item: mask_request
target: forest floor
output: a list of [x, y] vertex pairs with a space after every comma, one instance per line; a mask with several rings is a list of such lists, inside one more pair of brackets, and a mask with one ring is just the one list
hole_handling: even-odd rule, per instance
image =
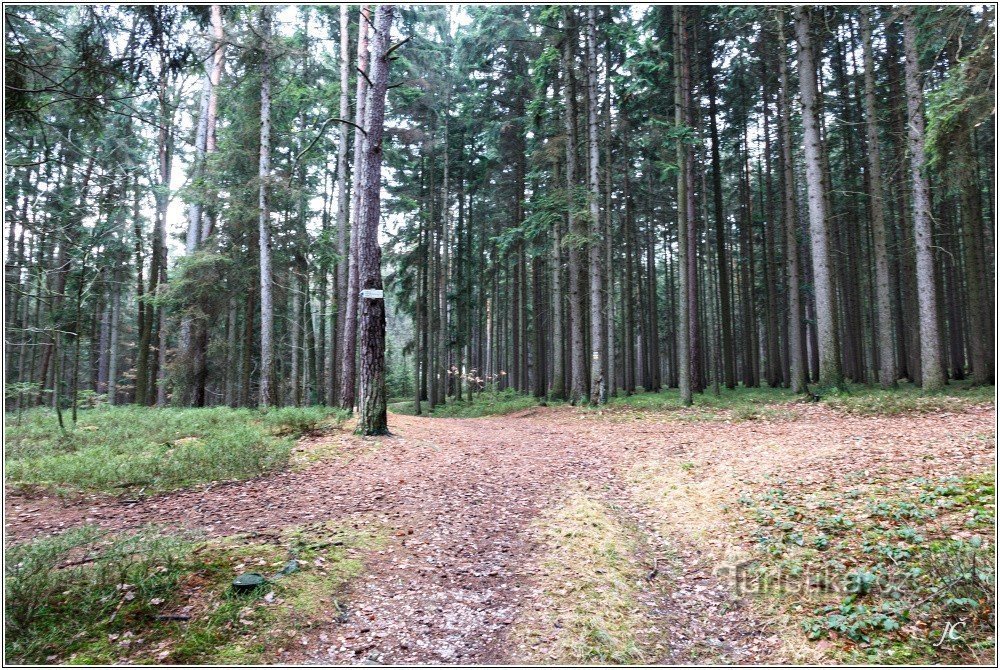
[[[304, 438], [294, 450], [291, 468], [251, 479], [141, 496], [97, 493], [59, 496], [29, 491], [8, 492], [5, 502], [7, 542], [20, 543], [87, 525], [108, 531], [195, 532], [202, 542], [229, 542], [223, 559], [198, 573], [227, 582], [246, 565], [279, 565], [294, 536], [300, 568], [278, 592], [267, 587], [235, 608], [216, 639], [228, 639], [232, 655], [199, 655], [178, 641], [192, 616], [219, 608], [227, 596], [217, 589], [208, 596], [188, 579], [155, 603], [161, 619], [183, 612], [166, 635], [115, 630], [95, 653], [73, 656], [49, 649], [48, 660], [409, 664], [418, 663], [722, 663], [992, 661], [994, 650], [982, 628], [992, 617], [994, 596], [970, 592], [992, 572], [959, 593], [951, 575], [971, 551], [976, 571], [995, 564], [995, 408], [992, 403], [889, 416], [864, 416], [819, 404], [795, 403], [745, 417], [712, 412], [686, 415], [618, 405], [601, 411], [539, 406], [499, 417], [460, 419], [390, 415], [391, 437], [362, 440], [344, 429]], [[278, 615], [296, 609], [295, 580], [317, 579], [307, 613], [292, 619]], [[892, 579], [904, 568], [937, 577], [902, 587]], [[336, 561], [351, 561], [351, 569], [331, 577]], [[948, 606], [927, 607], [946, 596]]]

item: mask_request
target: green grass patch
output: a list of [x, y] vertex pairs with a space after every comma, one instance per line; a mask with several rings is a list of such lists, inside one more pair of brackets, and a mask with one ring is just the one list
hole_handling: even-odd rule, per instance
[[865, 416], [893, 416], [912, 414], [961, 411], [971, 406], [995, 403], [995, 386], [972, 386], [965, 382], [953, 381], [941, 391], [927, 393], [909, 383], [901, 384], [896, 389], [886, 390], [876, 387], [851, 385], [846, 392], [831, 393], [822, 397], [822, 402], [835, 409], [846, 413]]
[[[610, 399], [606, 408], [585, 407], [586, 411], [618, 411], [641, 416], [644, 412], [669, 415], [672, 419], [689, 422], [706, 421], [751, 421], [762, 420], [775, 421], [795, 419], [802, 404], [810, 402], [811, 398], [803, 394], [793, 394], [789, 389], [764, 387], [750, 388], [740, 386], [734, 389], [721, 388], [718, 396], [710, 390], [694, 395], [692, 407], [681, 406], [678, 389], [667, 389], [658, 393], [641, 392], [627, 396], [621, 394]], [[844, 413], [868, 416], [895, 416], [907, 414], [949, 411], [961, 411], [969, 407], [994, 402], [995, 386], [974, 387], [965, 382], [951, 382], [943, 391], [926, 393], [911, 384], [905, 383], [894, 389], [886, 391], [879, 387], [851, 384], [842, 389], [820, 394], [820, 403]]]
[[[511, 389], [500, 391], [486, 391], [474, 394], [471, 404], [466, 399], [458, 400], [449, 398], [446, 403], [440, 404], [430, 410], [428, 403], [422, 403], [422, 413], [427, 416], [443, 418], [474, 418], [507, 414], [539, 406], [539, 399], [531, 395], [521, 394]], [[391, 411], [400, 414], [415, 415], [413, 401], [395, 403], [390, 405]]]
[[104, 406], [80, 412], [78, 424], [63, 434], [52, 410], [37, 409], [25, 413], [18, 424], [9, 420], [6, 427], [5, 462], [8, 484], [114, 492], [142, 486], [151, 491], [169, 490], [210, 481], [250, 478], [287, 465], [294, 440], [306, 433], [339, 425], [348, 415], [341, 410], [321, 407], [271, 409], [267, 410], [222, 408], [189, 409], [124, 406]]
[[745, 520], [756, 525], [757, 559], [752, 590], [777, 609], [796, 613], [809, 640], [832, 639], [843, 661], [854, 663], [982, 663], [992, 658], [995, 564], [995, 480], [991, 474], [961, 478], [917, 479], [888, 486], [873, 486], [863, 490], [808, 491], [778, 482], [765, 493], [739, 498]]
[[[641, 414], [646, 412], [659, 415], [668, 414], [672, 419], [686, 422], [719, 421], [790, 420], [796, 418], [793, 403], [802, 398], [786, 389], [761, 387], [757, 388], [738, 387], [734, 389], [720, 388], [720, 394], [716, 395], [710, 391], [694, 395], [692, 407], [683, 407], [678, 389], [667, 389], [658, 393], [642, 392], [626, 396], [621, 394], [608, 400], [607, 410]], [[585, 411], [600, 411], [604, 408], [586, 407]]]
[[[332, 618], [341, 610], [337, 599], [347, 582], [362, 571], [361, 551], [379, 544], [381, 538], [320, 524], [285, 531], [263, 541], [242, 537], [203, 541], [190, 537], [167, 536], [152, 529], [113, 537], [89, 526], [10, 548], [5, 552], [6, 623], [5, 653], [9, 662], [29, 664], [51, 663], [100, 664], [133, 663], [209, 664], [257, 664], [277, 661], [277, 650], [297, 643], [297, 635], [317, 620]], [[268, 582], [248, 593], [236, 593], [231, 586], [232, 579], [243, 572], [258, 572], [269, 577]], [[294, 558], [298, 569], [284, 577], [272, 578]]]

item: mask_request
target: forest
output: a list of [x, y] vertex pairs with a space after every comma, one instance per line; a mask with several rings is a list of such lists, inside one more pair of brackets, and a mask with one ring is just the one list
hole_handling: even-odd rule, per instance
[[[4, 6], [4, 358], [6, 551], [6, 657], [9, 662], [316, 663], [858, 663], [987, 662], [995, 600], [995, 501], [996, 201], [996, 6], [988, 5], [48, 5]], [[421, 518], [434, 556], [460, 554], [462, 588], [482, 597], [408, 642], [420, 612], [391, 613], [393, 568], [425, 562], [409, 538]], [[803, 596], [792, 632], [774, 623], [779, 604], [729, 606], [733, 588], [718, 570], [725, 561], [757, 560], [759, 589], [832, 570], [852, 595]], [[286, 561], [301, 571], [240, 600], [219, 589], [245, 566]], [[550, 600], [528, 619], [481, 593], [524, 578]], [[353, 647], [370, 634], [331, 593], [359, 594], [357, 580], [370, 579], [367, 606], [393, 642]], [[582, 560], [599, 586], [567, 596], [553, 586], [580, 578], [560, 567]], [[79, 614], [70, 600], [110, 615], [67, 642], [65, 625]], [[705, 536], [731, 538], [713, 566], [693, 563]], [[549, 548], [528, 577], [503, 561], [534, 552], [527, 536]], [[675, 581], [664, 596], [656, 582], [695, 570], [711, 583], [707, 593]], [[441, 588], [422, 567], [411, 583], [426, 598]], [[732, 513], [761, 524], [727, 535], [719, 529]], [[634, 613], [649, 598], [667, 598], [658, 615]], [[596, 611], [592, 619], [557, 619], [565, 607]], [[160, 534], [161, 522], [210, 538]], [[828, 497], [807, 472], [834, 480]], [[201, 597], [223, 614], [199, 618]], [[828, 546], [849, 557], [834, 566]]]

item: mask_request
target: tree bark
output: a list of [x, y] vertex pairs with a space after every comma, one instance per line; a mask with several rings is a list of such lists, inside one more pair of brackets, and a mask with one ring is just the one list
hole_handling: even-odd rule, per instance
[[[340, 405], [338, 381], [341, 375], [342, 361], [337, 358], [343, 346], [347, 308], [349, 253], [347, 177], [348, 125], [340, 122], [338, 132], [337, 159], [336, 163], [337, 221], [337, 239], [338, 259], [336, 269], [336, 313], [328, 355], [327, 402], [332, 406]], [[346, 120], [349, 114], [349, 77], [350, 69], [349, 46], [349, 20], [348, 5], [340, 6], [340, 85], [339, 108], [340, 118]]]
[[266, 407], [277, 403], [273, 359], [274, 353], [273, 330], [274, 326], [273, 303], [272, 246], [270, 228], [270, 203], [269, 198], [270, 156], [271, 52], [271, 8], [265, 5], [260, 8], [259, 21], [262, 54], [261, 67], [259, 180], [259, 250], [261, 325], [261, 362], [259, 404]]
[[590, 224], [590, 233], [588, 242], [590, 293], [590, 329], [592, 350], [589, 400], [591, 404], [604, 404], [607, 399], [607, 388], [604, 373], [604, 362], [607, 357], [607, 344], [605, 322], [602, 260], [603, 246], [603, 233], [600, 215], [600, 199], [601, 195], [599, 170], [598, 115], [599, 110], [597, 84], [596, 23], [594, 6], [588, 6], [586, 39], [587, 43], [588, 105], [588, 173]]
[[563, 58], [565, 106], [564, 118], [566, 134], [566, 169], [569, 241], [568, 248], [568, 261], [571, 341], [570, 346], [571, 371], [570, 390], [570, 403], [576, 405], [586, 396], [585, 328], [581, 296], [582, 290], [580, 278], [581, 262], [581, 241], [586, 237], [586, 228], [581, 225], [580, 217], [576, 214], [577, 167], [576, 106], [576, 85], [574, 73], [576, 35], [572, 8], [564, 7], [566, 31], [563, 48]]
[[[357, 183], [362, 195], [359, 223], [359, 282], [365, 290], [383, 289], [381, 273], [381, 251], [378, 241], [380, 202], [382, 149], [385, 103], [389, 74], [389, 34], [395, 8], [391, 5], [378, 5], [372, 49], [375, 56], [371, 76], [372, 83], [366, 114], [366, 127], [364, 171]], [[366, 298], [361, 301], [361, 338], [360, 413], [357, 432], [364, 435], [383, 435], [388, 433], [386, 406], [385, 367], [385, 304], [382, 298]]]
[[801, 275], [799, 264], [798, 235], [798, 216], [791, 132], [788, 71], [785, 52], [784, 13], [779, 11], [778, 17], [779, 43], [779, 77], [780, 81], [779, 108], [779, 130], [781, 137], [781, 156], [783, 179], [783, 209], [785, 242], [788, 320], [789, 384], [794, 393], [805, 392], [807, 374], [805, 358], [805, 343], [802, 336]]
[[819, 127], [820, 103], [817, 96], [816, 71], [810, 27], [809, 9], [800, 6], [795, 8], [800, 88], [810, 227], [810, 236], [815, 294], [819, 364], [819, 384], [824, 387], [840, 387], [843, 382], [840, 360], [837, 351], [836, 303], [831, 275], [826, 201], [824, 197], [822, 151]]
[[364, 167], [365, 153], [365, 139], [361, 130], [365, 127], [369, 72], [369, 48], [368, 31], [370, 11], [367, 5], [361, 5], [358, 32], [357, 63], [358, 71], [355, 102], [354, 160], [353, 173], [356, 185], [353, 189], [350, 210], [351, 223], [346, 302], [341, 340], [342, 345], [341, 364], [340, 407], [353, 411], [355, 401], [359, 275], [358, 264], [358, 227], [360, 219], [360, 204], [361, 194], [358, 187]]
[[[691, 290], [689, 272], [689, 203], [688, 192], [691, 187], [688, 168], [689, 154], [685, 142], [678, 136], [676, 140], [678, 260], [679, 270], [678, 274], [679, 300], [677, 337], [678, 349], [678, 380], [681, 404], [687, 406], [692, 405], [692, 394], [689, 297]], [[686, 7], [676, 6], [674, 10], [674, 78], [675, 126], [679, 134], [688, 126], [686, 78], [688, 51], [688, 11]]]
[[888, 389], [896, 386], [896, 370], [894, 354], [888, 251], [884, 209], [882, 172], [876, 112], [875, 69], [872, 41], [871, 12], [870, 7], [861, 7], [860, 12], [861, 40], [863, 48], [866, 127], [870, 198], [870, 208], [875, 261], [875, 282], [877, 309], [877, 335], [879, 370], [879, 382], [882, 388]]
[[902, 12], [904, 30], [905, 78], [908, 118], [908, 142], [910, 158], [910, 169], [913, 186], [913, 221], [919, 315], [921, 372], [922, 388], [926, 391], [939, 390], [946, 382], [942, 364], [934, 263], [929, 180], [925, 170], [924, 132], [925, 124], [922, 108], [923, 92], [916, 45], [916, 27], [914, 21], [914, 8], [906, 5]]

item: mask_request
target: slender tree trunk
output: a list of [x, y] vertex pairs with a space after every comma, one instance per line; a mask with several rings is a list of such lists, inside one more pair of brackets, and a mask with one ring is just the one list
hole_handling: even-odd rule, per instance
[[[449, 126], [447, 115], [445, 115], [443, 141], [444, 163], [442, 182], [441, 237], [441, 253], [438, 271], [438, 298], [439, 303], [438, 336], [438, 355], [440, 380], [440, 389], [439, 396], [442, 402], [446, 402], [451, 374], [449, 356], [450, 352], [449, 341], [448, 299], [450, 227], [450, 201]], [[446, 109], [450, 108], [450, 91], [446, 97]]]
[[357, 69], [366, 74], [357, 76], [354, 145], [354, 160], [353, 173], [356, 185], [353, 190], [350, 211], [351, 222], [348, 267], [348, 280], [342, 334], [340, 405], [344, 409], [353, 410], [355, 402], [359, 272], [358, 265], [358, 229], [360, 218], [360, 190], [357, 185], [362, 183], [361, 176], [365, 169], [365, 139], [360, 129], [365, 127], [368, 90], [368, 79], [372, 78], [369, 69], [369, 47], [368, 32], [370, 11], [367, 5], [361, 5], [358, 26]]
[[[689, 262], [689, 203], [688, 192], [692, 185], [688, 181], [690, 173], [687, 167], [689, 154], [684, 142], [677, 139], [677, 205], [679, 306], [677, 335], [678, 351], [678, 379], [681, 405], [692, 405], [691, 351], [690, 340], [690, 277], [688, 272]], [[675, 125], [679, 132], [688, 126], [686, 79], [688, 53], [688, 8], [679, 6], [674, 8], [674, 47]]]
[[[347, 182], [348, 126], [343, 122], [339, 126], [336, 164], [337, 222], [337, 239], [338, 259], [336, 267], [336, 305], [335, 322], [331, 328], [331, 339], [328, 349], [328, 371], [326, 395], [328, 403], [332, 406], [340, 405], [338, 381], [341, 377], [342, 361], [337, 358], [343, 347], [347, 305], [349, 258], [350, 251], [349, 247]], [[349, 24], [348, 5], [340, 6], [340, 86], [339, 109], [340, 118], [346, 120], [349, 114], [349, 74], [350, 70], [349, 47]], [[364, 78], [359, 75], [359, 81]]]
[[969, 317], [969, 347], [972, 381], [975, 386], [988, 383], [993, 376], [988, 364], [987, 345], [992, 339], [984, 322], [988, 320], [989, 300], [981, 280], [985, 264], [983, 249], [976, 230], [983, 218], [979, 194], [980, 184], [977, 176], [970, 129], [964, 123], [957, 131], [957, 141], [954, 152], [954, 158], [957, 162], [957, 186], [960, 192], [960, 216], [967, 288], [967, 313]]
[[[551, 274], [552, 296], [551, 302], [552, 364], [552, 374], [549, 392], [553, 399], [562, 400], [566, 398], [565, 377], [565, 364], [563, 342], [565, 336], [563, 331], [564, 303], [562, 273], [562, 238], [561, 233], [562, 217], [556, 217], [553, 221], [551, 235], [552, 242], [551, 253]], [[556, 181], [558, 182], [558, 167], [556, 173]]]
[[826, 203], [823, 190], [822, 149], [819, 128], [820, 103], [817, 96], [816, 73], [808, 7], [795, 7], [799, 73], [810, 224], [810, 234], [815, 294], [819, 363], [819, 384], [825, 387], [839, 387], [842, 383], [841, 363], [837, 353], [836, 302], [831, 275]]
[[567, 138], [566, 145], [566, 174], [567, 184], [569, 244], [568, 261], [570, 313], [570, 347], [571, 369], [570, 402], [575, 405], [586, 396], [586, 371], [584, 317], [582, 309], [582, 290], [580, 278], [581, 264], [581, 240], [586, 236], [586, 229], [582, 226], [576, 211], [577, 170], [576, 103], [576, 86], [574, 73], [576, 32], [573, 17], [574, 9], [565, 7], [566, 36], [564, 40], [563, 57], [565, 107], [564, 118]]
[[[364, 170], [357, 182], [357, 190], [362, 191], [361, 210], [358, 220], [359, 234], [359, 281], [364, 290], [382, 290], [381, 251], [378, 241], [383, 130], [385, 103], [389, 74], [389, 36], [394, 10], [393, 5], [378, 5], [372, 49], [374, 56], [370, 76], [372, 83], [366, 115], [366, 129]], [[367, 297], [361, 301], [360, 325], [361, 329], [360, 411], [357, 431], [364, 435], [382, 435], [388, 433], [386, 408], [385, 367], [385, 303], [381, 297]]]
[[[606, 297], [606, 313], [605, 317], [607, 337], [606, 347], [605, 374], [608, 395], [617, 396], [620, 361], [616, 349], [615, 280], [614, 246], [612, 212], [612, 194], [613, 190], [612, 133], [611, 101], [613, 93], [611, 72], [611, 35], [607, 34], [604, 43], [605, 94], [603, 98], [604, 138], [604, 238]], [[613, 23], [610, 7], [606, 7], [606, 21]]]
[[876, 112], [875, 68], [872, 41], [872, 28], [870, 22], [871, 9], [863, 6], [860, 11], [861, 40], [863, 48], [867, 149], [870, 196], [870, 208], [875, 261], [875, 281], [877, 309], [877, 335], [880, 385], [886, 389], [896, 386], [896, 376], [894, 354], [888, 251], [884, 211], [881, 159]]
[[730, 301], [729, 262], [726, 250], [726, 232], [723, 203], [721, 164], [716, 101], [716, 83], [712, 67], [713, 51], [710, 47], [706, 52], [706, 85], [709, 102], [709, 124], [711, 143], [711, 162], [716, 255], [718, 259], [718, 276], [721, 317], [722, 368], [726, 387], [732, 390], [736, 385], [735, 364], [733, 347], [732, 312]]
[[106, 380], [106, 391], [109, 404], [116, 405], [119, 349], [119, 335], [121, 312], [121, 281], [117, 272], [113, 272], [112, 277], [111, 310], [111, 315], [109, 331], [108, 358], [108, 368]]
[[300, 286], [299, 274], [293, 263], [289, 268], [288, 278], [289, 282], [288, 296], [291, 301], [291, 317], [288, 326], [290, 337], [290, 381], [289, 387], [291, 403], [297, 407], [301, 405], [301, 386], [300, 379], [301, 371], [300, 360], [302, 356], [301, 344], [303, 332], [302, 313], [302, 290]]
[[261, 6], [259, 15], [262, 56], [261, 65], [261, 85], [259, 183], [259, 240], [261, 327], [261, 358], [259, 403], [263, 406], [275, 405], [277, 400], [275, 387], [273, 330], [274, 326], [272, 261], [271, 256], [272, 246], [270, 228], [270, 196], [269, 191], [270, 169], [270, 158], [271, 50], [271, 7]]
[[941, 389], [946, 382], [942, 365], [938, 316], [931, 221], [930, 188], [925, 166], [924, 139], [923, 90], [917, 52], [913, 6], [906, 6], [903, 10], [906, 92], [908, 116], [908, 142], [910, 158], [910, 168], [913, 185], [913, 221], [919, 315], [922, 388], [926, 391]]
[[777, 20], [779, 32], [779, 77], [780, 81], [779, 108], [779, 130], [781, 137], [781, 156], [783, 179], [783, 206], [786, 264], [789, 367], [789, 386], [794, 393], [805, 392], [807, 374], [805, 358], [805, 343], [802, 336], [801, 273], [799, 265], [798, 234], [798, 216], [790, 117], [790, 103], [787, 60], [785, 53], [784, 13], [780, 11]]
[[[107, 389], [110, 360], [109, 362], [110, 336], [112, 304], [107, 288], [106, 282], [102, 281], [104, 288], [103, 304], [101, 310], [99, 340], [97, 344], [98, 357], [97, 378], [95, 389], [97, 393], [106, 393]], [[102, 270], [101, 275], [107, 274]]]
[[590, 291], [590, 337], [592, 349], [591, 365], [590, 404], [604, 404], [607, 398], [607, 388], [604, 373], [604, 362], [607, 357], [607, 345], [605, 321], [602, 259], [603, 247], [600, 211], [600, 199], [601, 195], [599, 169], [598, 120], [597, 47], [595, 9], [590, 5], [587, 9], [587, 29], [586, 33], [587, 49], [588, 131], [588, 173], [590, 224], [590, 238], [588, 243]]

